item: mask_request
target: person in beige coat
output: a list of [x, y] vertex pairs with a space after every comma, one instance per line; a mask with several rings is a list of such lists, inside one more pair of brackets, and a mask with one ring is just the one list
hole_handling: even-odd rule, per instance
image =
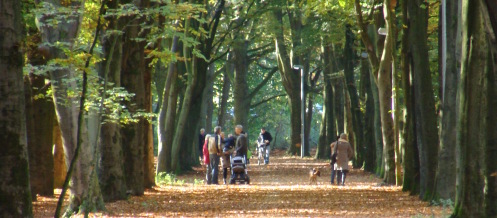
[[335, 151], [335, 147], [338, 143], [336, 150], [337, 155], [336, 160], [337, 158], [336, 162], [332, 168], [331, 183], [334, 184], [334, 181], [335, 173], [337, 173], [337, 184], [339, 184], [344, 185], [346, 177], [346, 175], [348, 172], [349, 168], [348, 164], [350, 159], [354, 158], [354, 152], [348, 140], [347, 134], [343, 133], [339, 137], [338, 141], [334, 142], [330, 145], [331, 147], [331, 151], [332, 155], [333, 155]]

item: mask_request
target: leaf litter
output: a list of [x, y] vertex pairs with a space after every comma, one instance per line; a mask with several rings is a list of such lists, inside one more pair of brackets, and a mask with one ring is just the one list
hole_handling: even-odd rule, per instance
[[[285, 156], [284, 151], [273, 151], [269, 165], [257, 165], [257, 160], [252, 159], [248, 167], [248, 173], [251, 179], [251, 185], [222, 185], [222, 169], [219, 177], [220, 185], [210, 185], [198, 184], [198, 180], [205, 177], [205, 167], [201, 166], [195, 167], [193, 171], [178, 176], [177, 179], [186, 181], [181, 185], [161, 185], [146, 190], [144, 196], [131, 196], [128, 200], [106, 203], [106, 211], [90, 214], [94, 217], [445, 217], [451, 214], [450, 209], [439, 206], [430, 206], [428, 202], [423, 202], [416, 196], [411, 196], [396, 186], [380, 186], [382, 180], [371, 174], [358, 169], [350, 169], [345, 186], [330, 185], [330, 167], [327, 161], [310, 158], [305, 158]], [[57, 188], [55, 197], [38, 197], [38, 201], [33, 202], [34, 217], [53, 217], [57, 200], [61, 190]], [[309, 185], [309, 170], [314, 167], [320, 169], [321, 173], [317, 185]]]

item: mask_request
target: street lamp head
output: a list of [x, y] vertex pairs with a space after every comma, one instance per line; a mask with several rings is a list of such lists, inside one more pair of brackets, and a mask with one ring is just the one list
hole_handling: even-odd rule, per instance
[[294, 65], [293, 68], [294, 69], [296, 70], [303, 69], [303, 66], [301, 65]]

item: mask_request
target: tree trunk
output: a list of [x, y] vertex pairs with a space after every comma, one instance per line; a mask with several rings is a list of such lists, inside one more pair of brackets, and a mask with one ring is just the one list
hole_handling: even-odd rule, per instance
[[247, 55], [248, 41], [244, 41], [244, 37], [239, 36], [233, 43], [232, 49], [234, 68], [234, 76], [233, 93], [234, 103], [235, 125], [239, 124], [243, 126], [247, 127], [248, 121], [248, 117], [250, 109], [250, 105], [251, 99], [248, 99], [249, 92], [248, 87], [247, 77], [248, 71], [248, 59]]
[[40, 98], [39, 95], [44, 95], [46, 91], [45, 87], [45, 77], [32, 74], [26, 77], [25, 95], [26, 103], [26, 120], [29, 125], [27, 128], [28, 141], [28, 152], [30, 156], [29, 160], [30, 164], [30, 175], [31, 193], [33, 196], [33, 200], [35, 200], [37, 194], [44, 196], [53, 196], [54, 182], [53, 172], [54, 166], [52, 151], [53, 141], [52, 143], [53, 128], [53, 124], [55, 116], [55, 112], [52, 102], [45, 98]]
[[53, 139], [54, 145], [53, 145], [54, 179], [54, 188], [62, 188], [64, 183], [64, 180], [66, 176], [67, 172], [67, 166], [64, 157], [64, 148], [62, 140], [61, 132], [59, 127], [58, 122], [55, 118], [53, 124]]
[[457, 163], [456, 201], [453, 216], [456, 217], [486, 217], [484, 207], [484, 194], [483, 190], [485, 186], [484, 174], [485, 158], [485, 148], [486, 125], [487, 100], [485, 94], [487, 90], [486, 83], [486, 77], [487, 63], [489, 51], [483, 23], [482, 5], [482, 1], [472, 1], [471, 5], [467, 0], [463, 0], [462, 7], [462, 39], [461, 74], [458, 93], [460, 98], [459, 112], [457, 129], [456, 150], [458, 154]]
[[311, 127], [313, 112], [313, 102], [314, 96], [312, 93], [308, 93], [307, 104], [307, 111], [305, 115], [305, 136], [304, 138], [305, 142], [304, 155], [306, 156], [310, 156], [310, 145], [311, 131], [312, 125]]
[[431, 75], [429, 68], [428, 51], [427, 43], [428, 7], [423, 1], [418, 0], [408, 1], [409, 28], [412, 30], [409, 33], [410, 48], [412, 57], [412, 66], [415, 107], [416, 118], [415, 125], [417, 140], [417, 144], [419, 149], [420, 171], [420, 198], [426, 200], [431, 199], [434, 193], [439, 142], [437, 126], [437, 121], [435, 109], [435, 103]]
[[[53, 139], [53, 123], [55, 119], [55, 110], [52, 101], [44, 97], [40, 97], [40, 95], [45, 96], [49, 86], [45, 84], [46, 76], [38, 75], [31, 73], [25, 78], [26, 121], [27, 125], [28, 150], [30, 165], [30, 175], [31, 193], [35, 201], [37, 193], [43, 196], [53, 196], [54, 183], [54, 179], [53, 175], [54, 165], [52, 153]], [[28, 40], [33, 42], [29, 44], [27, 55], [28, 60], [31, 65], [36, 66], [47, 64], [38, 48], [41, 40], [39, 31], [35, 30], [29, 29], [30, 33]]]
[[[345, 133], [345, 110], [344, 112], [345, 104], [345, 96], [343, 80], [341, 79], [336, 79], [333, 85], [334, 87], [334, 98], [333, 96], [334, 101], [333, 104], [335, 113], [336, 121], [336, 127], [337, 127], [336, 131], [333, 135], [338, 135], [342, 133]], [[333, 137], [333, 141], [337, 138]]]
[[[129, 92], [135, 94], [132, 102], [126, 102], [126, 108], [133, 114], [141, 110], [146, 110], [146, 99], [144, 75], [146, 71], [145, 54], [144, 49], [147, 42], [137, 41], [136, 38], [143, 37], [146, 31], [141, 28], [141, 24], [145, 22], [145, 17], [135, 17], [142, 15], [138, 15], [128, 18], [129, 25], [124, 28], [124, 36], [121, 75], [121, 85]], [[123, 148], [125, 160], [125, 172], [126, 184], [128, 191], [133, 195], [143, 195], [144, 191], [144, 170], [145, 144], [144, 140], [146, 136], [146, 130], [145, 125], [147, 121], [142, 117], [138, 117], [136, 122], [127, 124], [121, 128], [121, 132]], [[149, 3], [148, 0], [142, 0], [135, 3], [137, 7], [148, 7]], [[121, 3], [129, 3], [125, 1]]]
[[[93, 165], [94, 157], [93, 147], [88, 140], [88, 130], [84, 118], [78, 127], [79, 103], [79, 97], [68, 96], [69, 90], [79, 90], [74, 69], [74, 67], [68, 66], [63, 67], [63, 68], [49, 72], [51, 80], [53, 95], [53, 99], [61, 132], [64, 147], [66, 163], [68, 165], [73, 159], [78, 142], [77, 139], [78, 131], [81, 131], [80, 138], [81, 147], [80, 158], [76, 162], [71, 176], [70, 197], [70, 201], [66, 211], [66, 215], [70, 215], [76, 212], [83, 213], [96, 210], [100, 210], [104, 208], [99, 186], [95, 184], [96, 178], [95, 168], [89, 167]], [[50, 44], [48, 46], [44, 46], [47, 51], [46, 59], [56, 58], [67, 59], [63, 51], [52, 46], [56, 42], [65, 42], [70, 50], [79, 32], [81, 14], [75, 13], [70, 15], [65, 14], [64, 20], [58, 20], [58, 26], [53, 26], [43, 25], [40, 29], [42, 36], [42, 42]], [[72, 2], [68, 5], [58, 1], [43, 1], [55, 7], [59, 11], [61, 7], [65, 7], [79, 10], [84, 4], [80, 2]], [[45, 23], [47, 19], [51, 18], [53, 14], [41, 14], [39, 17], [39, 23]]]
[[365, 110], [364, 119], [364, 143], [365, 147], [364, 156], [364, 170], [370, 172], [375, 173], [375, 162], [376, 152], [375, 147], [374, 124], [374, 115], [375, 117], [374, 108], [374, 102], [372, 89], [371, 78], [368, 64], [366, 59], [361, 59], [361, 89], [363, 90], [364, 96], [360, 97], [364, 99]]
[[[121, 132], [121, 127], [118, 121], [108, 121], [104, 119], [100, 130], [99, 145], [101, 152], [100, 159], [98, 165], [98, 177], [104, 201], [109, 202], [126, 199], [126, 183], [124, 169], [124, 159]], [[99, 76], [107, 81], [107, 84], [114, 84], [113, 87], [121, 87], [121, 64], [123, 51], [122, 46], [121, 35], [108, 33], [103, 35], [102, 44], [102, 49], [104, 53], [105, 60], [101, 62]], [[107, 31], [122, 30], [122, 25], [117, 18], [113, 17], [108, 19], [109, 25]], [[108, 7], [116, 9], [119, 1], [112, 1], [107, 3]], [[110, 113], [110, 109], [106, 109], [104, 113]]]
[[344, 54], [345, 64], [344, 69], [345, 81], [350, 99], [350, 105], [352, 121], [352, 126], [354, 137], [354, 145], [353, 143], [355, 157], [353, 163], [354, 168], [361, 168], [364, 163], [364, 145], [363, 122], [363, 118], [360, 106], [357, 88], [356, 89], [354, 74], [355, 52], [353, 47], [354, 45], [354, 36], [350, 26], [347, 26], [345, 32], [346, 38], [344, 50]]
[[[392, 59], [393, 45], [394, 41], [393, 36], [392, 22], [391, 12], [388, 7], [383, 7], [386, 24], [387, 34], [383, 52], [377, 75], [377, 80], [379, 95], [381, 122], [383, 141], [383, 158], [385, 161], [385, 170], [384, 181], [388, 184], [395, 184], [395, 162], [393, 121], [390, 114], [391, 108], [392, 86]], [[391, 1], [389, 0], [384, 0], [384, 5], [390, 5]]]
[[[332, 141], [330, 139], [335, 137], [336, 134], [334, 123], [333, 97], [333, 91], [331, 83], [331, 75], [333, 72], [333, 62], [331, 53], [333, 49], [331, 45], [323, 46], [323, 81], [324, 85], [323, 90], [323, 113], [321, 122], [319, 139], [316, 154], [316, 158], [321, 159], [325, 159], [332, 155], [328, 153], [330, 149], [329, 146]], [[328, 129], [332, 128], [333, 132], [329, 134]], [[328, 122], [328, 118], [331, 118], [332, 122]], [[332, 137], [328, 137], [328, 135], [332, 135]]]
[[497, 116], [493, 112], [497, 110], [497, 43], [496, 39], [497, 35], [497, 3], [493, 1], [484, 0], [485, 5], [481, 11], [484, 16], [485, 27], [487, 35], [489, 52], [487, 79], [488, 83], [488, 90], [487, 97], [488, 101], [487, 118], [487, 130], [486, 135], [487, 135], [485, 152], [486, 156], [485, 171], [485, 187], [484, 191], [485, 195], [485, 211], [487, 217], [497, 217], [497, 136]]
[[[402, 87], [404, 99], [404, 125], [402, 131], [402, 140], [403, 155], [403, 166], [404, 170], [403, 181], [403, 191], [410, 191], [411, 196], [419, 193], [419, 156], [417, 150], [414, 128], [413, 97], [412, 84], [411, 80], [409, 56], [409, 28], [403, 28], [401, 44], [401, 73]], [[408, 26], [407, 5], [407, 0], [403, 0], [401, 3], [402, 11], [402, 25]]]
[[456, 161], [456, 154], [455, 150], [456, 144], [457, 105], [458, 100], [457, 95], [457, 85], [459, 84], [460, 60], [460, 51], [459, 46], [455, 46], [461, 44], [460, 39], [460, 26], [458, 21], [460, 12], [460, 1], [445, 1], [445, 7], [441, 9], [441, 13], [445, 13], [446, 21], [446, 55], [447, 53], [445, 72], [443, 72], [444, 78], [442, 82], [443, 98], [441, 121], [440, 142], [440, 150], [438, 160], [436, 183], [436, 200], [441, 199], [448, 199], [455, 200], [456, 178], [456, 168], [454, 164]]
[[[174, 129], [176, 117], [176, 111], [178, 99], [178, 88], [176, 84], [176, 81], [178, 77], [178, 71], [177, 67], [178, 63], [170, 63], [168, 69], [167, 78], [165, 83], [162, 103], [158, 119], [158, 135], [159, 139], [158, 148], [158, 160], [156, 173], [165, 172], [171, 172], [171, 155], [172, 141], [174, 133]], [[179, 51], [179, 37], [174, 37], [172, 43], [171, 48], [171, 52], [175, 53]]]
[[22, 70], [23, 66], [23, 55], [21, 51], [21, 45], [24, 38], [21, 10], [21, 2], [17, 1], [8, 1], [2, 0], [0, 11], [0, 30], [5, 37], [0, 37], [0, 112], [0, 128], [2, 144], [2, 151], [0, 154], [0, 175], [0, 216], [5, 217], [33, 217], [30, 188], [28, 151], [26, 137], [26, 130], [25, 105]]
[[273, 35], [275, 42], [276, 51], [279, 71], [283, 81], [283, 85], [288, 96], [290, 107], [291, 136], [291, 143], [287, 153], [294, 155], [300, 154], [301, 134], [301, 122], [300, 118], [301, 114], [300, 102], [301, 102], [299, 90], [300, 90], [299, 74], [292, 68], [293, 64], [291, 59], [285, 42], [283, 30], [283, 12], [279, 9], [275, 9], [273, 12], [273, 16], [278, 23], [280, 28], [273, 28]]
[[218, 126], [225, 126], [227, 110], [228, 99], [230, 94], [230, 87], [231, 85], [229, 77], [230, 74], [233, 74], [234, 70], [234, 67], [232, 63], [231, 57], [231, 53], [228, 53], [228, 59], [225, 64], [225, 70], [223, 73], [223, 83], [221, 101], [220, 100], [218, 119]]
[[[181, 111], [178, 118], [172, 146], [171, 161], [171, 168], [176, 171], [189, 168], [193, 165], [198, 164], [198, 159], [193, 150], [196, 149], [196, 137], [191, 137], [190, 133], [197, 133], [199, 116], [202, 100], [202, 96], [205, 86], [206, 76], [209, 63], [206, 60], [210, 59], [212, 52], [214, 39], [222, 12], [225, 4], [225, 0], [219, 0], [216, 4], [214, 12], [210, 20], [212, 22], [202, 24], [202, 28], [208, 31], [208, 36], [197, 47], [202, 53], [206, 59], [192, 56], [191, 50], [187, 45], [183, 46], [184, 55], [187, 61], [185, 65], [188, 79], [183, 101], [181, 107]], [[192, 19], [185, 21], [185, 33], [189, 28], [197, 27], [196, 21]], [[183, 148], [183, 152], [180, 153], [180, 148]], [[180, 154], [184, 155], [181, 158]], [[180, 158], [182, 162], [180, 164]]]
[[[143, 124], [144, 133], [143, 135], [144, 157], [143, 161], [144, 167], [144, 179], [143, 184], [145, 188], [152, 188], [155, 184], [154, 148], [153, 129], [152, 122], [146, 118]], [[145, 91], [144, 108], [146, 113], [152, 113], [152, 71], [151, 62], [151, 58], [147, 58], [145, 64], [144, 79]]]

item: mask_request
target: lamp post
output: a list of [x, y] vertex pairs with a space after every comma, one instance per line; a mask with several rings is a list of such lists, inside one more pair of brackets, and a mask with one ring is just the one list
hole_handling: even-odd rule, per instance
[[300, 69], [301, 85], [301, 158], [303, 158], [305, 149], [304, 148], [305, 144], [304, 143], [305, 133], [304, 129], [305, 119], [305, 105], [304, 86], [304, 69], [302, 65], [295, 65], [294, 64], [293, 69], [298, 70]]

